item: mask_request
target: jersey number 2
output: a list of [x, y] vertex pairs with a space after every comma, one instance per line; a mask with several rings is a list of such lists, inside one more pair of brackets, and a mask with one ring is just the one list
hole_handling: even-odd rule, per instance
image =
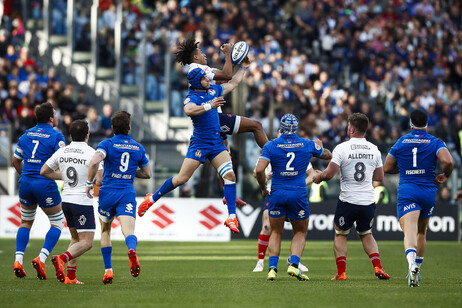
[[121, 167], [120, 165], [119, 169], [121, 172], [126, 172], [128, 170], [130, 155], [131, 154], [127, 152], [123, 152], [121, 156], [121, 162], [120, 160]]
[[295, 158], [295, 153], [293, 152], [288, 152], [287, 155], [287, 157], [291, 157], [290, 158], [286, 165], [286, 170], [289, 171], [293, 171], [294, 169], [295, 168], [290, 166], [293, 161]]

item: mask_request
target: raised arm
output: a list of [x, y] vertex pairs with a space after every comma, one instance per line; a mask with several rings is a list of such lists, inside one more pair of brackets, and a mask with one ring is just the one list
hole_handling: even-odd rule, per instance
[[237, 87], [242, 80], [245, 73], [248, 68], [249, 68], [250, 64], [248, 57], [246, 57], [242, 63], [241, 63], [239, 68], [230, 81], [226, 83], [222, 84], [224, 88], [223, 92], [223, 96], [227, 94]]
[[223, 81], [228, 81], [232, 79], [233, 69], [233, 65], [231, 59], [231, 54], [233, 46], [232, 44], [228, 43], [221, 45], [220, 49], [223, 53], [225, 56], [225, 63], [222, 70], [218, 70], [216, 71], [214, 76], [214, 80]]
[[220, 106], [223, 106], [226, 102], [223, 97], [218, 97], [204, 104], [199, 106], [195, 104], [191, 103], [188, 103], [188, 104], [184, 106], [184, 110], [187, 116], [191, 117], [192, 116], [197, 116], [202, 114], [212, 109], [214, 109]]
[[445, 183], [450, 176], [452, 172], [454, 165], [453, 159], [451, 155], [447, 149], [443, 148], [443, 149], [439, 150], [437, 156], [440, 161], [442, 165], [443, 173], [437, 176], [435, 180], [435, 182], [441, 184]]
[[391, 174], [395, 174], [399, 173], [398, 165], [397, 164], [397, 160], [389, 155], [387, 155], [383, 168], [383, 171], [386, 173]]

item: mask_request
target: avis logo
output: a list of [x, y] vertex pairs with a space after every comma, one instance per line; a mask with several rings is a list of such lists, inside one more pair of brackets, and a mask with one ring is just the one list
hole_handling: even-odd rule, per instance
[[174, 222], [166, 215], [170, 214], [174, 214], [174, 211], [173, 211], [166, 206], [162, 205], [156, 209], [152, 211], [158, 218], [152, 221], [155, 224], [160, 228], [163, 229], [172, 224]]
[[416, 208], [416, 207], [415, 203], [411, 203], [413, 204], [410, 204], [404, 207], [404, 211], [408, 211], [408, 210]]
[[19, 202], [9, 208], [7, 209], [15, 216], [13, 217], [9, 217], [8, 220], [16, 226], [17, 226], [18, 228], [21, 223], [20, 202], [19, 204]]
[[218, 209], [211, 205], [199, 212], [209, 220], [201, 220], [200, 223], [208, 229], [210, 230], [222, 223], [217, 218], [218, 215], [222, 214], [222, 212], [218, 210]]

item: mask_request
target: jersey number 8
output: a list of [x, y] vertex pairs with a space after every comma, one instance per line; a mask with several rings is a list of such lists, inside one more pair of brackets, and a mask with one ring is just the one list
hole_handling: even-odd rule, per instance
[[356, 162], [355, 168], [354, 179], [358, 182], [363, 182], [365, 179], [365, 174], [366, 168], [364, 163], [362, 162], [358, 162], [357, 164]]

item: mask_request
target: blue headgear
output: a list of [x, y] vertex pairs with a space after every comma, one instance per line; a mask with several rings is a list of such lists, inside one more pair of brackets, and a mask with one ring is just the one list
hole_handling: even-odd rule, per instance
[[206, 74], [204, 70], [200, 68], [195, 68], [188, 73], [188, 80], [190, 84], [191, 89], [194, 89], [205, 90], [201, 84], [201, 80], [205, 74]]
[[290, 114], [286, 114], [281, 118], [280, 125], [280, 132], [283, 134], [293, 134], [297, 131], [298, 125], [298, 121], [296, 117], [294, 115]]

